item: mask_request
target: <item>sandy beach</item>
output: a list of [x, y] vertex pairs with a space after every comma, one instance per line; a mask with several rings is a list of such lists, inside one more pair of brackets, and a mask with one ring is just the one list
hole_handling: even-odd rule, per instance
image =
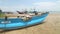
[[[21, 29], [10, 31], [5, 32], [5, 33], [6, 34], [60, 34], [60, 14], [49, 14], [43, 24], [37, 25], [35, 26], [22, 29]], [[2, 33], [0, 34], [4, 34], [4, 32]]]

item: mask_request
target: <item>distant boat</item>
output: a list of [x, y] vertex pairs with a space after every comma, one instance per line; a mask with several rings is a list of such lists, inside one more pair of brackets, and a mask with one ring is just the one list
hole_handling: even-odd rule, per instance
[[21, 12], [17, 11], [17, 13], [22, 14], [24, 14], [24, 12]]
[[4, 18], [0, 18], [0, 29], [8, 30], [21, 28], [30, 26], [38, 24], [43, 22], [46, 18], [46, 16], [50, 13], [47, 12], [43, 14], [38, 16], [34, 16], [30, 19], [28, 21], [24, 21], [20, 18], [10, 18], [6, 19], [9, 21], [5, 21], [5, 19]]

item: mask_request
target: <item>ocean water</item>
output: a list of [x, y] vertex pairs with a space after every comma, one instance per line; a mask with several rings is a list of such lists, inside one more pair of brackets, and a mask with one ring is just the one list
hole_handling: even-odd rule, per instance
[[60, 11], [49, 11], [50, 14], [60, 14]]
[[51, 14], [60, 14], [60, 11], [38, 11], [41, 12], [49, 12]]

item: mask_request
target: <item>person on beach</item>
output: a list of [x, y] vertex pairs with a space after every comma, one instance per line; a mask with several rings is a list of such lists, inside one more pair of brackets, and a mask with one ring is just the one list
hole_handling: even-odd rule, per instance
[[5, 20], [6, 22], [8, 17], [6, 16], [5, 16]]

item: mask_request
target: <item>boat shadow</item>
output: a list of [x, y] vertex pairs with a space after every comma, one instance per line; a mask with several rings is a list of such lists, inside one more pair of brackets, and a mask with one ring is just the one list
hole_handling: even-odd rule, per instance
[[43, 25], [41, 24], [46, 23], [46, 21], [33, 25], [21, 28], [10, 30], [4, 30], [0, 32], [1, 33], [13, 31], [15, 30], [26, 29], [30, 27], [36, 26], [39, 25]]

